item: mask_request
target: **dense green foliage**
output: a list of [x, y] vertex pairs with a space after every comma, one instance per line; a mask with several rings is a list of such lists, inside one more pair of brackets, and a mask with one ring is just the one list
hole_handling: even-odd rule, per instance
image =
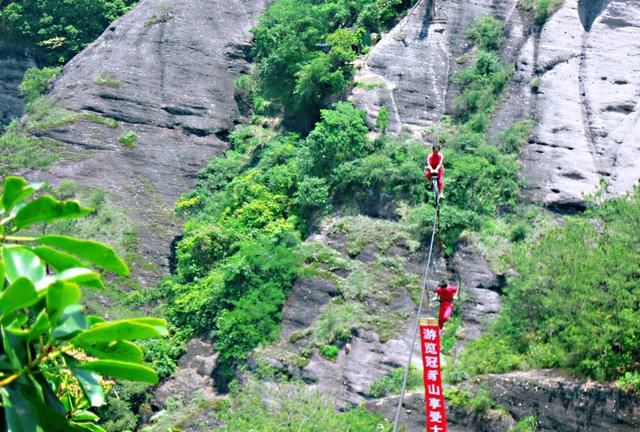
[[274, 392], [269, 388], [269, 397], [276, 403], [267, 405], [264, 400], [266, 388], [250, 382], [246, 387], [239, 391], [232, 393], [233, 398], [231, 403], [222, 407], [219, 418], [225, 422], [229, 430], [240, 432], [287, 432], [292, 431], [325, 432], [340, 431], [348, 432], [371, 431], [391, 431], [391, 424], [381, 416], [370, 413], [363, 407], [356, 408], [339, 414], [335, 412], [334, 404], [319, 393], [314, 393], [300, 386], [285, 387], [279, 391]]
[[[510, 284], [500, 317], [491, 332], [470, 346], [462, 360], [464, 366], [473, 373], [508, 370], [524, 366], [569, 368], [583, 376], [603, 380], [631, 377], [638, 372], [640, 353], [638, 344], [640, 324], [639, 305], [638, 263], [640, 258], [640, 190], [636, 190], [632, 195], [605, 202], [591, 209], [584, 215], [566, 218], [566, 225], [551, 230], [541, 238], [519, 244], [512, 251], [512, 264], [520, 275]], [[489, 358], [498, 360], [482, 361]]]
[[[169, 307], [167, 313], [177, 327], [184, 327], [195, 333], [212, 336], [220, 353], [219, 382], [224, 385], [236, 366], [255, 348], [278, 338], [282, 306], [296, 276], [300, 262], [293, 249], [330, 207], [348, 207], [356, 211], [369, 210], [372, 204], [383, 199], [402, 201], [411, 206], [403, 219], [426, 239], [430, 234], [433, 206], [422, 204], [427, 196], [422, 168], [429, 150], [420, 142], [384, 135], [374, 140], [369, 139], [364, 113], [345, 102], [321, 111], [320, 120], [305, 140], [294, 134], [275, 134], [257, 126], [245, 126], [231, 134], [232, 148], [223, 157], [214, 159], [200, 175], [197, 188], [177, 202], [177, 211], [188, 218], [184, 236], [177, 248], [177, 275], [164, 284]], [[484, 136], [490, 114], [497, 104], [510, 73], [494, 53], [480, 51], [476, 65], [461, 73], [462, 94], [468, 101], [481, 100], [461, 106], [456, 117], [444, 121], [440, 130], [434, 131], [446, 145], [446, 169], [451, 172], [447, 179], [448, 203], [443, 210], [442, 233], [450, 249], [465, 229], [477, 227], [482, 218], [493, 215], [502, 206], [514, 205], [517, 194], [517, 155], [530, 128], [522, 125], [502, 134], [495, 146], [488, 144]], [[345, 317], [356, 317], [360, 312], [345, 293], [347, 302], [330, 309], [325, 318], [336, 325], [326, 326], [319, 320], [314, 344], [330, 358], [337, 354], [336, 348], [348, 341], [355, 321], [346, 318], [342, 330], [335, 326]], [[237, 88], [249, 93], [256, 90], [241, 80]], [[482, 28], [487, 25], [480, 22], [475, 27]]]
[[499, 49], [503, 41], [503, 26], [502, 22], [491, 16], [484, 16], [477, 19], [467, 31], [467, 36], [474, 41], [478, 48], [484, 50], [495, 50]]
[[111, 22], [127, 11], [135, 4], [138, 0], [33, 0], [19, 1], [9, 0], [7, 5], [0, 8], [0, 30], [5, 31], [11, 36], [29, 41], [38, 46], [52, 63], [64, 63], [102, 33]]
[[27, 70], [24, 75], [21, 83], [19, 87], [20, 94], [24, 97], [25, 102], [27, 106], [32, 105], [37, 98], [44, 93], [49, 85], [60, 71], [61, 67], [48, 67], [40, 68], [34, 67]]
[[57, 159], [57, 156], [53, 150], [54, 145], [49, 142], [42, 139], [26, 135], [21, 132], [17, 121], [14, 121], [6, 128], [4, 133], [0, 136], [0, 178], [11, 174], [22, 168], [40, 168], [47, 167]]
[[563, 5], [563, 0], [519, 0], [518, 5], [521, 9], [533, 12], [536, 24], [541, 25], [545, 23], [551, 15], [552, 15]]
[[[264, 114], [265, 99], [275, 102], [284, 109], [285, 118], [293, 128], [304, 131], [310, 130], [318, 117], [319, 110], [335, 101], [351, 81], [353, 74], [351, 63], [360, 51], [364, 50], [370, 42], [370, 34], [386, 28], [400, 12], [411, 4], [406, 0], [276, 0], [260, 18], [259, 25], [253, 30], [255, 37], [254, 51], [258, 65], [257, 84], [251, 97], [257, 113]], [[251, 86], [246, 79], [240, 86], [246, 94]]]
[[100, 375], [141, 382], [157, 383], [158, 377], [154, 370], [144, 364], [142, 350], [130, 341], [167, 335], [166, 322], [152, 318], [141, 318], [108, 322], [98, 316], [85, 314], [80, 301], [82, 287], [105, 288], [101, 274], [89, 267], [96, 266], [122, 276], [128, 276], [128, 268], [112, 249], [100, 243], [68, 236], [48, 234], [33, 238], [22, 233], [40, 224], [84, 217], [93, 211], [72, 200], [60, 201], [46, 194], [30, 199], [43, 185], [28, 183], [20, 177], [6, 177], [0, 198], [0, 396], [2, 403], [0, 422], [5, 430], [45, 430], [104, 431], [96, 422], [100, 418], [90, 410], [105, 404], [105, 383], [100, 381]]
[[[402, 388], [405, 370], [404, 368], [397, 368], [392, 370], [382, 377], [373, 382], [369, 390], [369, 395], [374, 398], [380, 398], [392, 394], [399, 394]], [[421, 372], [418, 372], [415, 367], [411, 366], [407, 379], [406, 386], [407, 390], [418, 388], [422, 385], [423, 381]]]

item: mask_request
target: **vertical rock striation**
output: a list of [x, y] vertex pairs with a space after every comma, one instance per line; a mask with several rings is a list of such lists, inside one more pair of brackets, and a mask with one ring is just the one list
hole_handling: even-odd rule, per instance
[[541, 27], [534, 27], [530, 15], [517, 9], [515, 0], [482, 0], [476, 1], [438, 0], [434, 3], [442, 10], [434, 15], [446, 18], [446, 22], [432, 22], [434, 0], [423, 0], [420, 5], [373, 48], [355, 79], [365, 84], [354, 88], [351, 99], [358, 105], [367, 109], [372, 125], [380, 108], [386, 105], [390, 114], [390, 132], [408, 132], [418, 136], [425, 127], [437, 123], [441, 115], [451, 112], [456, 91], [453, 77], [464, 65], [464, 55], [471, 47], [464, 33], [473, 20], [482, 15], [492, 15], [505, 21], [506, 42], [502, 54], [506, 61], [517, 65], [505, 99], [494, 115], [490, 137], [523, 118], [536, 118], [539, 123], [522, 158], [528, 199], [562, 211], [583, 210], [586, 195], [597, 191], [600, 180], [608, 180], [611, 193], [618, 194], [630, 191], [640, 178], [640, 109], [637, 105], [640, 87], [640, 3], [633, 0], [566, 0], [560, 10]]
[[617, 194], [631, 190], [640, 177], [640, 139], [640, 111], [636, 101], [640, 92], [640, 11], [640, 4], [634, 1], [582, 2], [567, 0], [562, 8], [533, 36], [536, 47], [534, 58], [535, 75], [540, 82], [534, 110], [539, 124], [523, 157], [524, 166], [523, 174], [530, 182], [530, 198], [561, 209], [584, 208], [584, 196], [597, 191], [600, 180], [606, 180], [611, 186], [610, 191]]

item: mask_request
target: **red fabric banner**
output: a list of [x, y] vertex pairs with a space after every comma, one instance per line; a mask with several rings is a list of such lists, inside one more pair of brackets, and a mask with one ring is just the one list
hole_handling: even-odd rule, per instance
[[440, 341], [440, 333], [437, 319], [425, 319], [420, 321], [420, 332], [423, 366], [426, 412], [426, 432], [447, 432], [446, 411], [442, 383], [440, 357], [441, 342]]

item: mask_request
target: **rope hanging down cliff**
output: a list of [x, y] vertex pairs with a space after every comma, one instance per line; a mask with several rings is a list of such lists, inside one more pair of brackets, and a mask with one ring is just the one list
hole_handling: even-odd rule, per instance
[[439, 201], [436, 201], [436, 212], [432, 229], [432, 233], [427, 262], [423, 276], [421, 294], [417, 311], [413, 337], [411, 345], [409, 358], [404, 373], [400, 397], [397, 405], [395, 414], [393, 432], [397, 432], [399, 424], [399, 418], [406, 391], [406, 387], [416, 341], [419, 329], [419, 322], [422, 311], [422, 307], [427, 289], [427, 279], [432, 260], [432, 256], [435, 237], [439, 226], [439, 209], [440, 205]]

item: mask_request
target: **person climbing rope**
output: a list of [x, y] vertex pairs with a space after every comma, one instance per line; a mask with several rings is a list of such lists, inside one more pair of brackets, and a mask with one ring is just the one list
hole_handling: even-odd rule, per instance
[[425, 165], [425, 178], [430, 182], [433, 176], [433, 175], [437, 175], [438, 186], [440, 199], [444, 198], [443, 194], [444, 184], [443, 178], [444, 172], [444, 155], [440, 152], [441, 148], [440, 144], [434, 143], [432, 147], [432, 153], [427, 157]]
[[443, 279], [433, 291], [438, 295], [432, 300], [437, 300], [440, 302], [439, 317], [439, 326], [442, 332], [443, 330], [443, 326], [450, 318], [453, 312], [453, 301], [457, 298], [458, 288], [454, 285], [448, 283]]

